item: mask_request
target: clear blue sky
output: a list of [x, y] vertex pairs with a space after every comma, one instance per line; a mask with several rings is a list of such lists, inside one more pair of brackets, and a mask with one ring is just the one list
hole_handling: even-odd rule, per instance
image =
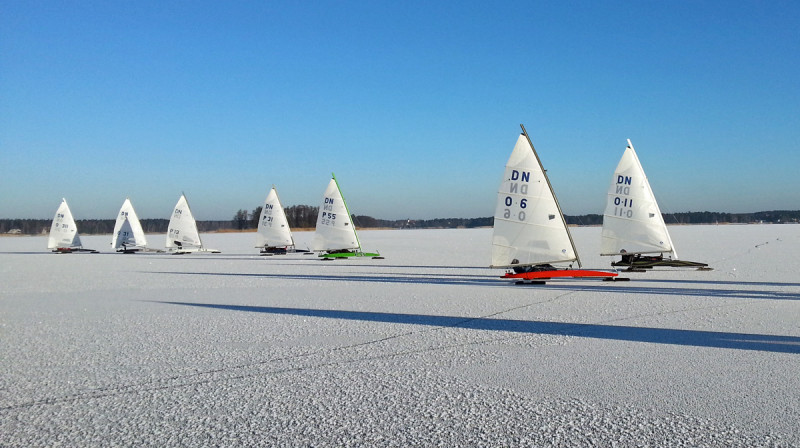
[[77, 218], [114, 218], [125, 197], [130, 197], [141, 218], [167, 218], [182, 191], [186, 193], [197, 219], [231, 219], [238, 208], [255, 209], [275, 183], [285, 205], [318, 205], [332, 171], [336, 173], [352, 213], [390, 219], [491, 216], [505, 163], [524, 122], [547, 170], [566, 214], [603, 213], [606, 192], [627, 137], [634, 143], [663, 211], [752, 211], [800, 208], [800, 1], [578, 1], [574, 2], [398, 1], [264, 2], [82, 1], [5, 1], [0, 9], [0, 218], [51, 218], [63, 196]]

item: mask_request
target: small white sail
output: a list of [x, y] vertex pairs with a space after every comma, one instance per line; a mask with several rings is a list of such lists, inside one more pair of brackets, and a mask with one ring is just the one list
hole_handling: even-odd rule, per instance
[[117, 216], [113, 233], [111, 244], [113, 249], [120, 249], [124, 247], [134, 247], [145, 248], [147, 243], [145, 235], [140, 222], [129, 198], [126, 198]]
[[202, 242], [200, 238], [196, 223], [191, 211], [186, 197], [182, 194], [177, 203], [170, 219], [166, 240], [166, 247], [169, 249], [175, 249], [185, 251], [198, 250], [202, 249]]
[[78, 233], [76, 224], [68, 205], [66, 199], [62, 198], [62, 201], [55, 214], [52, 224], [48, 240], [48, 249], [73, 248], [81, 248], [82, 244]]
[[345, 202], [334, 176], [331, 180], [323, 196], [322, 203], [320, 207], [314, 236], [312, 242], [312, 251], [360, 250], [360, 245]]
[[256, 247], [264, 248], [271, 247], [285, 247], [294, 246], [294, 242], [284, 210], [277, 194], [276, 188], [273, 186], [266, 199], [261, 211], [256, 238]]
[[617, 167], [608, 192], [603, 221], [601, 249], [601, 255], [637, 254], [672, 253], [674, 258], [678, 259], [659, 208], [641, 164], [629, 139], [628, 145]]
[[524, 132], [519, 137], [508, 161], [498, 193], [497, 205], [494, 217], [494, 226], [492, 244], [492, 267], [499, 268], [578, 261], [579, 267], [580, 264], [560, 208], [550, 186], [549, 181], [527, 136]]

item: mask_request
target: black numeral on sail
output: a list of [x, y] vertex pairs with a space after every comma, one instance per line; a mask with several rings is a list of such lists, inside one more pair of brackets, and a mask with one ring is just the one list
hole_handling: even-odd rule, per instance
[[[524, 210], [520, 210], [517, 215], [518, 220], [524, 221], [526, 217], [526, 214]], [[504, 201], [505, 205], [509, 208], [513, 203], [513, 199], [509, 196], [507, 196]], [[523, 198], [519, 204], [520, 208], [525, 209], [527, 206], [527, 199]], [[508, 209], [504, 209], [504, 213], [503, 217], [507, 219], [511, 217], [511, 210], [507, 208]]]
[[321, 217], [321, 224], [325, 225], [334, 226], [335, 226], [336, 218], [336, 214], [334, 213], [326, 212], [322, 212]]
[[[512, 170], [510, 177], [509, 193], [513, 194], [528, 195], [528, 184], [531, 179], [531, 173], [526, 171]], [[516, 218], [520, 221], [525, 221], [526, 217], [527, 199], [524, 198], [520, 200], [519, 205], [520, 210], [516, 213]], [[507, 196], [504, 200], [504, 205], [507, 207], [512, 207], [514, 201], [511, 196]], [[512, 215], [512, 211], [509, 208], [505, 208], [503, 214], [504, 218], [510, 219]]]
[[631, 194], [630, 187], [632, 184], [632, 178], [628, 176], [617, 175], [617, 180], [615, 188], [615, 194], [620, 196], [615, 196], [613, 202], [615, 206], [614, 209], [614, 215], [622, 217], [632, 218], [634, 213], [632, 209], [633, 205], [633, 198], [624, 197]]

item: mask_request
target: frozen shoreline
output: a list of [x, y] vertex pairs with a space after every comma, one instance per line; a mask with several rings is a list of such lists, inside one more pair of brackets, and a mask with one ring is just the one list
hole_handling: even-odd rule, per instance
[[[258, 257], [251, 233], [203, 233], [204, 244], [223, 251], [220, 255], [113, 254], [108, 247], [110, 236], [82, 236], [85, 246], [109, 253], [60, 255], [46, 253], [46, 237], [0, 239], [2, 370], [0, 389], [0, 445], [103, 445], [106, 439], [122, 445], [244, 445], [343, 446], [595, 444], [705, 446], [800, 445], [796, 424], [800, 417], [800, 283], [797, 279], [800, 230], [790, 225], [670, 226], [670, 232], [683, 258], [711, 263], [714, 272], [666, 271], [630, 275], [629, 284], [563, 281], [536, 287], [515, 287], [498, 278], [502, 271], [488, 269], [491, 229], [393, 230], [363, 232], [361, 239], [365, 250], [380, 250], [386, 260], [351, 260], [322, 263], [310, 256]], [[610, 258], [599, 257], [599, 227], [571, 228], [585, 266], [609, 268]], [[297, 232], [298, 246], [305, 247], [313, 233]], [[147, 235], [154, 248], [163, 245], [163, 234]]]

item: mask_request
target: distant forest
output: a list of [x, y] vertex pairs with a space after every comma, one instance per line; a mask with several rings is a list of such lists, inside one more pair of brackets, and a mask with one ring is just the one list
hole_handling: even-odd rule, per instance
[[[800, 223], [800, 210], [792, 211], [777, 210], [751, 213], [687, 212], [663, 214], [665, 222], [669, 224], [792, 223]], [[397, 229], [420, 228], [463, 228], [492, 227], [494, 217], [468, 218], [441, 218], [426, 220], [405, 219], [401, 220], [386, 220], [365, 216], [353, 215], [353, 221], [358, 228], [386, 228]], [[197, 221], [198, 229], [202, 232], [228, 231], [256, 229], [261, 210], [260, 206], [250, 212], [243, 209], [237, 211], [232, 220], [208, 221]], [[32, 235], [49, 233], [51, 223], [51, 219], [0, 219], [0, 233], [14, 233]], [[311, 229], [315, 228], [319, 207], [303, 205], [297, 205], [285, 208], [290, 227], [294, 229]], [[113, 232], [115, 219], [83, 219], [76, 222], [80, 234], [109, 234]], [[599, 214], [565, 215], [568, 224], [586, 226], [601, 225], [603, 216]], [[140, 219], [142, 226], [146, 233], [165, 233], [168, 227], [169, 219]]]

